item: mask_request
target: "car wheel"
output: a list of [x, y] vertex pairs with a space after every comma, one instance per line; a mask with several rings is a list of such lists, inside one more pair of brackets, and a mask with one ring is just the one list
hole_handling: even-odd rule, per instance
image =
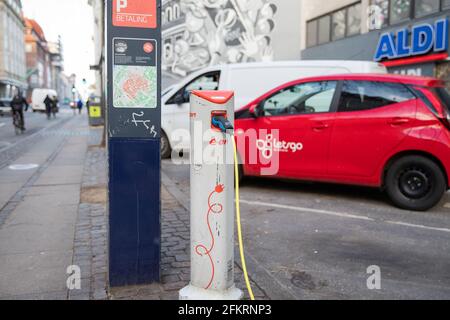
[[426, 211], [438, 204], [447, 189], [446, 179], [444, 173], [441, 169], [434, 161], [422, 156], [406, 156], [394, 162], [388, 170], [385, 181], [387, 194], [395, 205], [403, 209], [418, 211]]
[[166, 134], [163, 132], [161, 136], [161, 158], [164, 159], [169, 159], [171, 156], [171, 150], [170, 143]]

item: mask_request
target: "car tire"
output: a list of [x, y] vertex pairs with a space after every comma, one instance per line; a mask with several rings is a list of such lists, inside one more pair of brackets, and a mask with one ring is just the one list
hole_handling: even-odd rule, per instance
[[238, 175], [239, 183], [242, 184], [244, 182], [245, 178], [245, 176], [243, 166], [242, 164], [239, 164], [238, 169]]
[[167, 136], [164, 132], [162, 132], [161, 139], [161, 158], [164, 159], [169, 159], [171, 156], [172, 151], [170, 145], [170, 143]]
[[431, 159], [419, 155], [415, 156], [405, 156], [395, 161], [388, 170], [385, 181], [386, 191], [389, 197], [394, 204], [400, 208], [415, 211], [426, 211], [434, 207], [439, 203], [447, 189], [447, 183], [445, 175], [442, 169]]

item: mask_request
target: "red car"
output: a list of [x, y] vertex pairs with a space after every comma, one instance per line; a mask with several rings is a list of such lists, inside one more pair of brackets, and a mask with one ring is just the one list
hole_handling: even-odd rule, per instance
[[[269, 92], [236, 112], [236, 135], [243, 176], [269, 176], [281, 178], [328, 182], [378, 187], [386, 191], [393, 203], [399, 207], [411, 210], [428, 210], [437, 204], [449, 188], [450, 160], [450, 95], [443, 82], [434, 78], [411, 77], [391, 75], [366, 74], [362, 75], [340, 75], [302, 79], [288, 83]], [[251, 156], [252, 150], [256, 150], [257, 160]], [[270, 166], [276, 167], [271, 173]]]

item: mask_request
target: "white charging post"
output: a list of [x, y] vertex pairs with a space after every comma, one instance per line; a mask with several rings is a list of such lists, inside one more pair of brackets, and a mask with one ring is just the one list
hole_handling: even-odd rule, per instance
[[191, 200], [191, 213], [190, 217], [191, 233], [191, 283], [180, 291], [180, 300], [240, 300], [243, 296], [243, 292], [234, 286], [234, 276], [234, 178], [232, 134], [226, 134], [212, 125], [213, 117], [220, 117], [234, 124], [234, 93], [218, 91], [194, 91], [191, 95], [191, 170], [190, 174]]

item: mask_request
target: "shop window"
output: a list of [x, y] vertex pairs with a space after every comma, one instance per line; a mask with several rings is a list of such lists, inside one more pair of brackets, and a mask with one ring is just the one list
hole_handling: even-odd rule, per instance
[[361, 18], [362, 14], [361, 10], [361, 6], [359, 3], [348, 8], [347, 17], [347, 36], [350, 36], [358, 34], [361, 32]]
[[411, 15], [412, 1], [413, 0], [391, 0], [390, 3], [390, 20], [391, 24], [394, 24], [409, 20]]
[[318, 20], [318, 44], [322, 44], [326, 43], [330, 41], [330, 26], [331, 28], [330, 16], [324, 16]]
[[324, 44], [336, 40], [342, 39], [348, 36], [359, 34], [361, 31], [361, 18], [362, 14], [361, 9], [361, 3], [359, 2], [355, 4], [336, 11], [326, 15], [307, 22], [306, 43], [307, 47], [311, 47], [320, 44]]
[[346, 33], [346, 12], [345, 10], [341, 10], [332, 14], [332, 40], [336, 40], [344, 38]]
[[440, 0], [416, 0], [415, 5], [415, 17], [421, 17], [438, 12], [439, 12], [440, 6]]
[[450, 9], [450, 0], [441, 0], [443, 1], [442, 4], [442, 9]]
[[369, 28], [371, 30], [380, 29], [388, 26], [389, 20], [389, 0], [371, 0], [369, 4], [373, 7], [371, 12]]
[[310, 47], [317, 45], [317, 20], [314, 20], [307, 23], [307, 46]]

